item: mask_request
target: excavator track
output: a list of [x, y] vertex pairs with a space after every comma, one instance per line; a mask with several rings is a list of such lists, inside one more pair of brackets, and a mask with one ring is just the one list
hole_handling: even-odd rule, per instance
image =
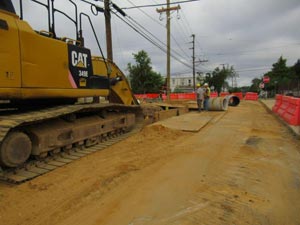
[[97, 112], [103, 110], [111, 110], [135, 112], [136, 115], [134, 127], [130, 130], [118, 129], [114, 132], [108, 132], [102, 135], [103, 137], [100, 141], [89, 143], [87, 146], [84, 141], [74, 144], [60, 147], [61, 151], [55, 153], [51, 152], [44, 158], [36, 158], [32, 157], [21, 166], [14, 168], [0, 168], [0, 180], [11, 183], [18, 184], [32, 179], [55, 169], [94, 152], [101, 150], [118, 142], [138, 132], [143, 127], [143, 120], [139, 110], [140, 110], [139, 106], [126, 106], [119, 104], [87, 104], [77, 105], [59, 106], [51, 108], [43, 109], [37, 111], [29, 112], [7, 116], [0, 116], [0, 143], [4, 140], [5, 136], [12, 130], [25, 127], [37, 123], [42, 123], [51, 119], [69, 115], [76, 113]]

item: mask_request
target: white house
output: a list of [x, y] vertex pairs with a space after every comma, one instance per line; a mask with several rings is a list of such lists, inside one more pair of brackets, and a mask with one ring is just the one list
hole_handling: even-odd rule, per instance
[[175, 89], [178, 90], [179, 90], [183, 92], [193, 92], [193, 76], [191, 75], [172, 75], [170, 79], [170, 86], [172, 93]]

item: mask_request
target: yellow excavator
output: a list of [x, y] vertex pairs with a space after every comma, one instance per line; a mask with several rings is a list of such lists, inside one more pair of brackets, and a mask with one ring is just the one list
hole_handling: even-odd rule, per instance
[[[0, 180], [18, 183], [31, 179], [113, 143], [123, 137], [136, 126], [140, 108], [123, 73], [114, 63], [101, 56], [92, 56], [90, 50], [84, 46], [82, 23], [83, 19], [89, 21], [94, 32], [94, 28], [88, 15], [78, 10], [74, 0], [66, 0], [74, 7], [75, 15], [71, 16], [56, 8], [54, 0], [41, 2], [37, 0], [28, 0], [45, 8], [48, 14], [48, 30], [36, 31], [23, 19], [23, 1], [19, 0], [20, 16], [16, 14], [14, 6], [11, 0], [0, 0]], [[60, 13], [73, 22], [76, 29], [76, 38], [57, 37], [55, 30], [55, 13]], [[100, 9], [91, 3], [92, 9]]]

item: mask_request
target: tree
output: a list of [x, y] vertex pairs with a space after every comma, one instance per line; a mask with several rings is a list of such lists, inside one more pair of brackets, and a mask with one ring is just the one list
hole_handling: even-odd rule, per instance
[[[297, 89], [299, 90], [299, 81], [300, 75], [297, 75], [296, 69], [297, 67], [297, 62], [294, 66], [290, 67], [287, 66], [286, 63], [287, 60], [280, 56], [276, 63], [272, 64], [272, 70], [264, 74], [264, 76], [269, 76], [270, 78], [270, 82], [266, 84], [264, 89], [268, 91], [269, 93], [273, 94], [282, 92], [283, 93], [287, 91], [291, 91]], [[299, 62], [299, 66], [300, 68], [300, 64]]]
[[274, 77], [280, 77], [278, 76], [284, 77], [288, 76], [288, 70], [289, 70], [287, 66], [286, 65], [286, 61], [288, 60], [284, 59], [281, 55], [277, 62], [272, 65], [273, 67], [271, 71]]
[[293, 71], [296, 79], [297, 81], [297, 89], [299, 92], [300, 88], [300, 59], [298, 59], [298, 60], [294, 65], [292, 68]]
[[218, 66], [212, 73], [207, 73], [205, 77], [205, 82], [209, 83], [210, 86], [214, 86], [216, 91], [220, 93], [224, 88], [228, 88], [229, 86], [228, 82], [226, 82], [226, 79], [231, 78], [238, 77], [238, 75], [234, 69], [232, 65], [230, 68], [225, 68], [224, 66], [221, 70]]
[[158, 93], [161, 89], [164, 83], [164, 79], [162, 77], [160, 73], [157, 73], [152, 70], [151, 64], [151, 60], [148, 55], [143, 49], [136, 54], [133, 53], [134, 58], [136, 62], [135, 66], [130, 63], [129, 62], [127, 68], [129, 72], [129, 78], [131, 82], [131, 86], [134, 93], [138, 94], [149, 93]]
[[[297, 61], [292, 67], [288, 67], [286, 64], [287, 60], [280, 56], [276, 63], [272, 64], [272, 69], [266, 73], [265, 72], [264, 76], [268, 76], [270, 78], [270, 82], [265, 84], [264, 90], [266, 90], [269, 92], [269, 96], [271, 96], [275, 94], [280, 92], [285, 93], [288, 91], [292, 91], [297, 89], [299, 92], [300, 86], [300, 60]], [[256, 78], [252, 81], [252, 86], [250, 87], [250, 91], [258, 91], [258, 81], [262, 82], [264, 80]]]
[[234, 92], [235, 92], [236, 88], [234, 88], [234, 80], [239, 77], [238, 73], [236, 72], [233, 66], [232, 66], [228, 69], [227, 73], [228, 71], [227, 79], [231, 79], [231, 91]]
[[297, 76], [300, 78], [300, 59], [297, 59], [299, 60], [295, 63], [294, 68], [294, 70]]
[[258, 78], [254, 78], [252, 81], [252, 84], [249, 89], [250, 92], [259, 92], [260, 88], [260, 86], [259, 88], [261, 81], [262, 83], [262, 79]]
[[288, 83], [291, 77], [289, 77], [289, 69], [286, 65], [286, 59], [285, 59], [281, 56], [278, 60], [277, 62], [272, 65], [273, 67], [270, 75], [278, 82], [280, 86], [286, 86]]

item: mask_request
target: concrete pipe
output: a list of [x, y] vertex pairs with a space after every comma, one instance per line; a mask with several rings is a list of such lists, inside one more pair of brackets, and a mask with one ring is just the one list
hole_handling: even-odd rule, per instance
[[225, 97], [218, 97], [214, 98], [210, 98], [209, 101], [209, 105], [208, 107], [209, 111], [226, 111], [228, 108], [228, 99]]
[[238, 97], [234, 95], [230, 95], [226, 96], [226, 97], [228, 101], [228, 105], [231, 106], [238, 106], [240, 102], [240, 101], [239, 97]]

